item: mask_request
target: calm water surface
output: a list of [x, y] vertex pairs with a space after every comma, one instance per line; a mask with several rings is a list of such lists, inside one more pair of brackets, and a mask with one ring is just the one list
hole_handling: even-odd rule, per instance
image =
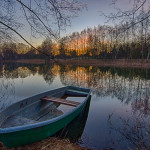
[[[19, 64], [12, 63], [14, 64], [0, 64], [0, 111], [7, 107], [11, 104], [16, 102], [24, 98], [49, 90], [69, 85], [78, 86], [92, 89], [92, 95], [88, 114], [84, 114], [84, 118], [87, 118], [87, 120], [80, 116], [81, 117], [77, 118], [83, 121], [74, 121], [75, 123], [80, 122], [77, 127], [77, 125], [70, 125], [73, 129], [73, 126], [79, 130], [79, 127], [82, 127], [82, 131], [80, 133], [81, 138], [77, 141], [80, 145], [90, 147], [88, 148], [101, 149], [99, 148], [105, 149], [109, 148], [120, 149], [134, 149], [137, 147], [145, 149], [150, 149], [150, 69], [127, 69], [113, 68], [107, 67], [107, 68], [87, 66], [87, 67], [80, 66], [64, 65], [51, 64], [47, 65]], [[71, 136], [75, 138], [75, 135]]]

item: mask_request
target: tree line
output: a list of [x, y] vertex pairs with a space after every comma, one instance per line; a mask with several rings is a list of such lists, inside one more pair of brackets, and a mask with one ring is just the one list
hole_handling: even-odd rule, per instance
[[150, 50], [149, 48], [150, 44], [148, 40], [149, 36], [148, 27], [143, 28], [143, 33], [141, 33], [141, 27], [139, 24], [134, 30], [134, 34], [131, 28], [127, 30], [126, 31], [125, 24], [121, 25], [110, 26], [106, 25], [100, 25], [96, 27], [92, 28], [89, 28], [85, 29], [79, 33], [80, 32], [75, 32], [68, 36], [62, 38], [59, 43], [59, 49], [61, 54], [67, 57], [68, 56], [84, 57], [88, 58], [109, 59], [149, 59]]
[[[53, 58], [83, 58], [106, 59], [149, 59], [150, 49], [149, 35], [150, 35], [148, 23], [149, 23], [149, 20], [145, 20], [142, 24], [138, 24], [134, 30], [131, 28], [125, 31], [125, 24], [112, 26], [104, 25], [98, 25], [97, 27], [84, 29], [83, 31], [79, 32], [75, 32], [60, 39], [56, 42], [50, 38], [46, 38], [41, 45], [36, 48]], [[35, 58], [44, 58], [45, 56], [32, 48], [22, 43], [14, 43], [10, 42], [1, 44], [0, 49], [0, 59], [19, 59], [26, 58], [30, 59]]]

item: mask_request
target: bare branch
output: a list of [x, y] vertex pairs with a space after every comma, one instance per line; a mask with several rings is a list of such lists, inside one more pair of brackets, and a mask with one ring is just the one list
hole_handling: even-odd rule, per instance
[[18, 2], [23, 6], [21, 7], [24, 7], [34, 14], [37, 18], [42, 24], [45, 28], [50, 34], [51, 35], [55, 38], [56, 38], [56, 35], [52, 32], [50, 28], [49, 29], [38, 15], [37, 15], [35, 11], [34, 11], [23, 3], [21, 0], [15, 0]]
[[0, 21], [0, 25], [1, 24], [5, 26], [9, 29], [14, 32], [22, 39], [29, 45], [34, 49], [38, 51], [38, 52], [43, 54], [49, 57], [50, 59], [51, 57], [42, 51], [41, 51], [35, 47], [29, 42], [19, 33], [14, 29], [6, 24]]

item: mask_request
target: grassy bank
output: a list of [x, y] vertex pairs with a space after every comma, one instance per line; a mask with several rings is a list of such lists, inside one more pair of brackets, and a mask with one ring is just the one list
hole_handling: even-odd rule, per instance
[[3, 63], [20, 63], [33, 64], [45, 64], [45, 60], [43, 59], [20, 59], [16, 60], [4, 60]]
[[75, 65], [90, 66], [88, 65], [95, 66], [102, 66], [117, 67], [128, 67], [132, 68], [130, 67], [135, 68], [150, 68], [150, 60], [146, 61], [148, 60], [140, 60], [136, 59], [132, 60], [121, 59], [113, 60], [105, 60], [89, 59], [85, 60], [69, 59], [63, 60], [60, 59], [56, 61], [61, 64], [71, 64]]
[[[70, 65], [70, 64], [75, 65], [90, 66], [88, 65], [95, 66], [101, 66], [118, 67], [122, 67], [120, 68], [124, 67], [137, 68], [150, 68], [150, 60], [133, 59], [131, 60], [124, 59], [110, 60], [94, 59], [55, 59], [55, 61], [51, 60], [50, 63], [53, 62], [55, 62], [59, 64]], [[7, 63], [14, 62], [20, 63], [35, 64], [45, 64], [45, 60], [43, 59], [21, 59], [19, 60], [13, 60], [15, 61], [9, 60], [8, 60], [3, 61]]]
[[75, 144], [69, 142], [69, 140], [65, 139], [59, 139], [52, 137], [49, 138], [45, 140], [42, 140], [42, 141], [27, 145], [14, 148], [8, 149], [8, 148], [3, 146], [1, 142], [0, 144], [0, 150], [86, 150], [88, 149], [79, 146]]

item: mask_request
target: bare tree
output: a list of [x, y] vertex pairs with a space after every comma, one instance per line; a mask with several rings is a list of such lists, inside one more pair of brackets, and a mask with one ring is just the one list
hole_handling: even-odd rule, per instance
[[141, 58], [146, 58], [145, 54], [146, 56], [147, 54], [147, 59], [149, 59], [149, 48], [146, 53], [145, 50], [146, 52], [145, 48], [147, 44], [148, 42], [149, 44], [148, 32], [150, 26], [148, 24], [150, 16], [150, 7], [149, 0], [141, 0], [125, 1], [130, 3], [128, 9], [123, 11], [120, 7], [119, 9], [119, 5], [117, 5], [119, 1], [117, 0], [113, 0], [112, 3], [113, 4], [115, 9], [115, 13], [111, 13], [111, 14], [107, 16], [103, 13], [102, 13], [107, 19], [107, 21], [111, 21], [122, 24], [124, 27], [122, 31], [118, 33], [117, 37], [118, 39], [118, 35], [119, 35], [124, 32], [124, 34], [130, 31], [132, 33], [131, 38], [132, 43], [134, 43], [136, 39], [137, 35], [136, 34], [139, 29], [141, 35], [140, 36], [138, 42], [140, 41], [141, 45]]
[[42, 36], [49, 37], [57, 39], [59, 37], [60, 31], [60, 30], [65, 29], [66, 25], [70, 25], [70, 19], [78, 14], [76, 13], [81, 10], [84, 6], [83, 4], [78, 2], [78, 0], [27, 0], [29, 1], [23, 0], [0, 0], [0, 41], [7, 38], [7, 39], [11, 39], [11, 37], [14, 33], [16, 34], [33, 48], [37, 50], [42, 53], [44, 53], [34, 47], [21, 33], [22, 30], [25, 30], [25, 28], [30, 27], [31, 32], [30, 36], [32, 37], [36, 37], [37, 38]]

